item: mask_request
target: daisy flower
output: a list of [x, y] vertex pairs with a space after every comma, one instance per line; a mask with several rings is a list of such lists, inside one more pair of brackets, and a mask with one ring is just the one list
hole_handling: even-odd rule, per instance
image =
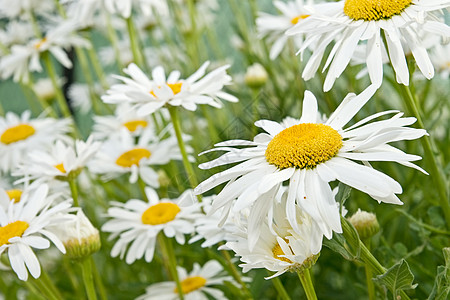
[[443, 79], [448, 79], [450, 74], [450, 43], [445, 45], [437, 44], [431, 51], [431, 59], [434, 65], [442, 78]]
[[13, 45], [11, 48], [11, 53], [3, 57], [0, 61], [0, 70], [2, 78], [6, 79], [12, 76], [14, 81], [29, 81], [29, 71], [43, 72], [43, 69], [40, 62], [40, 58], [43, 53], [48, 51], [55, 57], [57, 61], [67, 68], [72, 68], [72, 63], [64, 50], [73, 46], [90, 48], [90, 43], [86, 40], [74, 32], [79, 29], [79, 25], [76, 21], [70, 20], [68, 21], [63, 21], [59, 24], [49, 30], [42, 39], [34, 39], [25, 45]]
[[140, 136], [144, 130], [154, 131], [153, 122], [149, 116], [142, 117], [137, 114], [136, 110], [132, 108], [129, 104], [125, 103], [117, 106], [114, 116], [94, 116], [94, 121], [93, 134], [96, 138], [100, 139], [104, 139], [109, 137], [114, 134], [121, 131], [122, 129], [126, 129], [132, 136]]
[[28, 160], [18, 166], [18, 169], [13, 172], [13, 176], [24, 177], [15, 183], [26, 182], [32, 180], [36, 180], [42, 182], [50, 182], [56, 180], [67, 181], [77, 177], [88, 162], [99, 150], [101, 143], [94, 141], [92, 135], [87, 141], [77, 140], [73, 143], [65, 143], [58, 139], [49, 149], [32, 151], [28, 155]]
[[[307, 0], [306, 6], [304, 0], [294, 0], [286, 3], [281, 1], [274, 1], [273, 3], [276, 8], [280, 11], [281, 15], [272, 15], [264, 12], [260, 12], [256, 22], [258, 33], [260, 37], [267, 37], [268, 41], [273, 44], [270, 50], [270, 59], [274, 60], [280, 54], [290, 37], [284, 33], [298, 23], [302, 23], [304, 19], [305, 19], [313, 13], [312, 0]], [[297, 47], [301, 46], [303, 39], [300, 35], [290, 39], [292, 39]]]
[[266, 220], [261, 224], [262, 228], [260, 237], [252, 249], [250, 246], [252, 237], [248, 230], [248, 226], [243, 226], [239, 231], [235, 232], [237, 239], [226, 244], [231, 250], [233, 250], [243, 263], [240, 265], [245, 273], [252, 269], [259, 268], [263, 268], [276, 273], [265, 279], [269, 279], [280, 275], [288, 271], [294, 272], [303, 270], [311, 267], [316, 261], [322, 246], [322, 233], [310, 216], [296, 206], [295, 210], [295, 214], [298, 221], [296, 225], [299, 229], [293, 230], [286, 218], [286, 194], [279, 200], [282, 201], [274, 205], [274, 220], [271, 225]]
[[40, 249], [46, 249], [50, 247], [50, 241], [63, 253], [65, 253], [65, 248], [59, 239], [51, 232], [46, 228], [59, 223], [67, 218], [67, 213], [71, 205], [71, 200], [68, 200], [51, 207], [52, 201], [48, 201], [48, 186], [42, 184], [30, 197], [26, 202], [21, 201], [17, 203], [11, 201], [7, 209], [0, 206], [0, 254], [7, 253], [11, 267], [20, 280], [27, 280], [28, 276], [27, 269], [34, 278], [38, 278], [41, 274], [41, 270], [39, 262], [35, 254], [31, 248]]
[[20, 117], [12, 112], [8, 112], [5, 117], [0, 117], [0, 168], [3, 172], [7, 172], [17, 167], [19, 163], [24, 159], [29, 151], [44, 148], [58, 139], [65, 140], [69, 140], [69, 137], [65, 135], [70, 131], [70, 125], [71, 121], [67, 119], [58, 120], [50, 118], [46, 118], [30, 119], [31, 111], [24, 111]]
[[328, 68], [328, 72], [324, 83], [324, 91], [329, 91], [337, 78], [341, 75], [350, 61], [357, 45], [363, 45], [365, 49], [365, 58], [371, 82], [379, 87], [382, 83], [383, 71], [382, 55], [385, 50], [389, 55], [390, 62], [395, 70], [397, 82], [409, 86], [409, 72], [402, 43], [408, 46], [419, 68], [424, 76], [429, 79], [434, 76], [434, 68], [427, 52], [426, 45], [422, 38], [423, 34], [450, 37], [450, 27], [435, 15], [440, 10], [450, 6], [449, 0], [357, 0], [345, 0], [334, 3], [326, 3], [327, 9], [317, 13], [286, 32], [291, 35], [298, 34], [307, 34], [305, 41], [299, 52], [302, 52], [310, 45], [315, 43], [316, 47], [305, 68], [302, 75], [305, 80], [312, 78], [317, 71], [327, 46], [334, 40], [336, 41], [325, 64], [324, 70]]
[[91, 172], [98, 174], [103, 174], [103, 180], [109, 180], [124, 174], [130, 174], [129, 183], [136, 183], [139, 177], [146, 183], [155, 188], [159, 186], [158, 179], [158, 174], [151, 168], [154, 166], [167, 164], [171, 160], [181, 160], [181, 155], [177, 146], [177, 142], [176, 138], [172, 136], [163, 140], [155, 140], [152, 132], [146, 130], [137, 143], [134, 138], [127, 130], [123, 129], [118, 136], [113, 136], [103, 144], [100, 150], [88, 166]]
[[219, 108], [223, 105], [217, 99], [221, 99], [233, 102], [238, 102], [237, 98], [227, 93], [222, 91], [223, 87], [231, 83], [231, 78], [226, 72], [230, 65], [222, 66], [205, 75], [209, 62], [205, 62], [197, 71], [186, 79], [180, 79], [180, 71], [172, 71], [166, 79], [164, 70], [160, 65], [152, 70], [152, 79], [149, 79], [135, 64], [131, 64], [123, 71], [132, 78], [120, 76], [115, 77], [125, 83], [113, 85], [109, 91], [101, 99], [106, 103], [118, 104], [121, 103], [130, 103], [137, 107], [139, 115], [147, 115], [156, 111], [166, 105], [177, 106], [181, 106], [188, 110], [195, 111], [198, 104], [207, 104]]
[[[421, 159], [420, 156], [407, 154], [388, 144], [396, 141], [417, 139], [427, 134], [425, 130], [406, 127], [416, 122], [416, 118], [402, 118], [403, 114], [393, 110], [375, 114], [345, 129], [343, 128], [370, 98], [376, 88], [371, 86], [359, 95], [349, 94], [326, 122], [320, 123], [316, 99], [310, 91], [305, 92], [302, 117], [298, 120], [289, 119], [282, 123], [265, 120], [256, 121], [255, 125], [267, 131], [256, 136], [253, 141], [233, 140], [220, 143], [212, 151], [226, 151], [227, 153], [214, 160], [200, 165], [200, 169], [208, 169], [218, 166], [234, 163], [239, 164], [213, 176], [201, 183], [194, 191], [198, 194], [203, 193], [227, 181], [228, 183], [213, 201], [213, 211], [223, 207], [232, 208], [235, 213], [250, 206], [249, 224], [250, 248], [254, 245], [261, 231], [260, 226], [264, 218], [272, 219], [275, 196], [285, 182], [288, 186], [286, 215], [292, 228], [298, 229], [295, 214], [297, 205], [313, 218], [326, 238], [331, 238], [332, 231], [341, 232], [340, 215], [329, 183], [336, 180], [368, 194], [379, 202], [402, 204], [396, 195], [402, 192], [400, 184], [390, 177], [374, 169], [369, 165], [368, 161], [392, 161], [424, 171], [410, 162]], [[390, 119], [369, 123], [372, 119], [395, 113]], [[359, 165], [354, 160], [364, 162]]]
[[0, 0], [0, 17], [4, 16], [11, 19], [19, 17], [24, 17], [31, 12], [38, 14], [47, 14], [51, 13], [54, 8], [54, 1], [50, 0], [35, 1], [31, 0], [20, 0], [14, 1], [4, 0]]
[[168, 199], [159, 199], [156, 190], [146, 187], [145, 192], [148, 199], [148, 203], [141, 200], [132, 199], [125, 203], [113, 202], [114, 206], [108, 209], [108, 216], [112, 218], [102, 226], [102, 231], [112, 233], [111, 238], [120, 237], [111, 250], [111, 256], [114, 257], [120, 256], [121, 260], [125, 256], [126, 263], [131, 264], [136, 260], [145, 257], [145, 261], [151, 262], [153, 258], [157, 236], [161, 231], [166, 236], [170, 238], [174, 237], [179, 244], [185, 244], [185, 234], [190, 234], [194, 232], [194, 221], [199, 214], [200, 209], [200, 205], [195, 202], [192, 192], [189, 190], [183, 193], [179, 198], [174, 200]]
[[168, 7], [166, 1], [154, 0], [103, 0], [105, 7], [109, 13], [114, 14], [120, 14], [124, 18], [130, 18], [133, 6], [139, 5], [139, 10], [143, 12], [143, 14], [147, 16], [152, 15], [152, 9], [155, 9], [159, 13], [163, 15], [168, 15]]
[[[209, 287], [215, 285], [222, 285], [226, 281], [234, 283], [230, 276], [225, 276], [221, 274], [224, 270], [220, 263], [214, 260], [210, 260], [203, 265], [203, 267], [196, 263], [194, 263], [192, 272], [188, 273], [187, 270], [181, 267], [177, 267], [178, 276], [180, 280], [183, 293], [186, 300], [206, 300], [210, 299], [225, 300], [227, 299], [221, 290]], [[170, 300], [174, 300], [179, 299], [176, 283], [174, 282], [161, 282], [159, 283], [153, 284], [147, 288], [145, 294], [137, 298], [137, 300], [157, 300], [161, 299]]]

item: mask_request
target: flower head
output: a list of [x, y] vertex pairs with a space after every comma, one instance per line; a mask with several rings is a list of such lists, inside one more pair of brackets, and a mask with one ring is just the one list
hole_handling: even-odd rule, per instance
[[[177, 200], [161, 199], [160, 200], [155, 190], [146, 187], [145, 191], [149, 202], [133, 199], [124, 204], [115, 202], [113, 207], [108, 210], [108, 216], [113, 218], [103, 225], [102, 231], [113, 233], [112, 238], [119, 236], [118, 240], [111, 251], [111, 257], [120, 256], [122, 259], [127, 251], [126, 261], [129, 265], [136, 260], [145, 256], [145, 261], [150, 262], [153, 258], [156, 240], [158, 233], [163, 232], [167, 237], [174, 238], [179, 243], [184, 245], [185, 239], [184, 234], [189, 234], [194, 232], [194, 226], [193, 221], [198, 217], [200, 208], [199, 204], [194, 202], [194, 198], [191, 191], [186, 191]], [[127, 252], [128, 244], [130, 246]]]
[[[228, 152], [215, 160], [199, 165], [202, 170], [237, 162], [236, 166], [214, 175], [200, 184], [194, 191], [199, 194], [223, 183], [229, 182], [216, 197], [212, 206], [212, 211], [225, 207], [224, 216], [231, 209], [236, 212], [250, 206], [249, 225], [250, 249], [254, 246], [261, 232], [260, 226], [265, 218], [269, 218], [270, 225], [276, 196], [283, 184], [288, 184], [286, 215], [290, 224], [295, 231], [299, 230], [295, 212], [297, 206], [310, 215], [327, 238], [331, 238], [332, 232], [341, 232], [339, 212], [329, 182], [337, 180], [368, 194], [379, 202], [402, 204], [396, 195], [402, 192], [400, 184], [390, 177], [372, 168], [367, 162], [374, 161], [392, 161], [424, 171], [410, 162], [422, 157], [407, 154], [388, 144], [396, 141], [416, 139], [426, 134], [425, 130], [406, 127], [415, 122], [416, 118], [402, 118], [403, 114], [396, 111], [387, 111], [368, 117], [348, 128], [343, 128], [370, 98], [376, 88], [372, 86], [359, 95], [349, 94], [326, 122], [320, 123], [317, 107], [317, 101], [311, 92], [305, 91], [302, 116], [300, 120], [290, 119], [282, 123], [265, 120], [257, 121], [255, 125], [267, 131], [256, 136], [253, 141], [233, 140], [220, 143], [212, 151], [224, 151]], [[390, 119], [369, 123], [372, 119], [395, 113]]]
[[196, 110], [197, 104], [207, 104], [219, 108], [223, 105], [217, 99], [221, 99], [233, 102], [238, 102], [237, 98], [227, 93], [222, 91], [223, 87], [231, 83], [231, 78], [225, 71], [230, 67], [227, 65], [220, 67], [205, 75], [209, 62], [205, 62], [197, 71], [186, 79], [180, 79], [180, 71], [172, 71], [166, 79], [164, 70], [160, 65], [152, 70], [152, 79], [149, 79], [135, 64], [131, 64], [123, 71], [132, 78], [120, 76], [115, 76], [125, 83], [113, 85], [106, 95], [101, 98], [106, 103], [129, 103], [135, 105], [138, 110], [138, 114], [142, 116], [150, 114], [166, 105], [177, 106], [181, 106], [191, 111]]

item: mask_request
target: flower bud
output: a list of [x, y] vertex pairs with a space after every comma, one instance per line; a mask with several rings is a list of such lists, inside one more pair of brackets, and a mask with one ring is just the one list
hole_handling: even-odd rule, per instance
[[100, 249], [101, 244], [99, 232], [80, 209], [72, 220], [68, 221], [60, 227], [55, 228], [54, 232], [63, 243], [66, 249], [66, 254], [72, 259], [79, 259], [87, 257]]
[[259, 88], [263, 86], [267, 81], [268, 77], [268, 75], [266, 71], [263, 66], [258, 63], [256, 63], [248, 67], [247, 71], [244, 78], [246, 85], [250, 87], [251, 88]]
[[375, 214], [364, 211], [359, 210], [349, 218], [349, 222], [354, 226], [358, 233], [362, 241], [363, 240], [367, 239], [375, 235], [379, 231], [380, 227]]
[[164, 170], [161, 169], [157, 171], [159, 184], [161, 188], [167, 188], [170, 184], [170, 179]]

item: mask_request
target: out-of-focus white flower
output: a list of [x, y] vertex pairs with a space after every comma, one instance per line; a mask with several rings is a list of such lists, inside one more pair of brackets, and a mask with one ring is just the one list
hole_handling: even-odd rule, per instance
[[234, 102], [238, 102], [237, 98], [227, 93], [222, 91], [223, 87], [231, 83], [231, 78], [226, 72], [230, 65], [222, 66], [205, 75], [209, 62], [206, 62], [193, 74], [186, 79], [180, 79], [180, 71], [172, 71], [166, 79], [165, 70], [160, 66], [153, 69], [152, 74], [153, 79], [149, 79], [135, 64], [131, 64], [123, 71], [131, 77], [115, 76], [125, 83], [113, 85], [106, 95], [102, 97], [104, 102], [116, 104], [121, 103], [128, 103], [136, 105], [139, 115], [147, 115], [156, 111], [166, 105], [177, 106], [181, 106], [191, 111], [196, 110], [198, 104], [207, 104], [219, 108], [223, 106], [218, 99]]
[[443, 79], [448, 79], [450, 74], [450, 43], [446, 44], [447, 45], [437, 44], [433, 49], [432, 47], [430, 57], [437, 71]]
[[[38, 97], [44, 100], [48, 101], [54, 99], [56, 95], [56, 92], [51, 80], [52, 79], [46, 78], [42, 78], [37, 80], [38, 81], [33, 84], [33, 90]], [[61, 86], [66, 81], [63, 79], [59, 79], [57, 83]]]
[[144, 116], [146, 117], [139, 116], [134, 108], [128, 104], [124, 103], [125, 104], [118, 105], [115, 111], [115, 116], [94, 116], [95, 123], [93, 129], [93, 134], [96, 138], [101, 139], [108, 138], [124, 129], [128, 130], [132, 136], [140, 136], [144, 130], [154, 131], [153, 121], [152, 121], [150, 116]]
[[42, 14], [51, 13], [54, 8], [54, 1], [50, 0], [38, 0], [40, 1], [32, 0], [17, 0], [13, 1], [5, 0], [0, 0], [0, 16], [4, 16], [11, 19], [19, 17], [27, 18], [29, 13], [32, 12], [35, 14]]
[[177, 146], [177, 142], [176, 138], [172, 136], [163, 140], [155, 140], [152, 131], [144, 131], [144, 134], [140, 137], [138, 142], [136, 142], [134, 136], [130, 134], [128, 130], [123, 129], [119, 135], [115, 135], [105, 142], [98, 153], [89, 165], [89, 170], [96, 174], [102, 174], [103, 180], [109, 180], [123, 174], [130, 174], [129, 182], [134, 184], [140, 178], [150, 186], [155, 187], [159, 187], [158, 175], [152, 167], [167, 164], [171, 159], [181, 160], [181, 155]]
[[9, 258], [11, 267], [18, 276], [20, 280], [28, 280], [28, 270], [34, 278], [38, 278], [41, 273], [40, 263], [31, 248], [42, 249], [46, 249], [50, 247], [50, 240], [62, 253], [66, 253], [64, 246], [54, 233], [48, 230], [48, 227], [60, 224], [67, 219], [67, 213], [71, 205], [71, 200], [64, 201], [52, 207], [52, 201], [48, 201], [48, 186], [44, 185], [37, 188], [27, 201], [15, 203], [12, 200], [6, 209], [0, 206], [0, 255], [5, 252]]
[[48, 148], [44, 150], [37, 150], [28, 152], [28, 159], [24, 160], [25, 162], [19, 165], [17, 169], [13, 173], [14, 176], [25, 177], [17, 181], [19, 183], [24, 181], [37, 180], [37, 181], [49, 183], [55, 180], [61, 180], [65, 181], [76, 178], [91, 158], [96, 154], [102, 143], [94, 141], [92, 135], [87, 141], [77, 140], [73, 143], [69, 143], [58, 140]]
[[[216, 260], [207, 261], [202, 268], [195, 262], [192, 272], [188, 273], [187, 270], [181, 267], [177, 267], [178, 276], [181, 283], [182, 290], [184, 295], [184, 299], [189, 300], [206, 300], [211, 298], [218, 300], [225, 300], [227, 299], [221, 290], [209, 287], [215, 285], [223, 285], [224, 281], [235, 283], [230, 276], [221, 275], [223, 272], [223, 267]], [[179, 295], [177, 291], [177, 287], [175, 282], [161, 282], [159, 283], [153, 284], [148, 287], [145, 294], [137, 298], [137, 300], [157, 300], [161, 299], [168, 300], [174, 300], [179, 299]]]
[[67, 141], [71, 138], [65, 135], [70, 131], [71, 120], [67, 119], [63, 119], [59, 120], [50, 118], [46, 118], [30, 119], [31, 111], [24, 111], [20, 117], [12, 112], [8, 112], [5, 117], [0, 117], [0, 168], [3, 172], [7, 172], [17, 167], [19, 163], [23, 161], [28, 153], [32, 150], [43, 149], [54, 142], [55, 140], [60, 139]]
[[196, 203], [191, 190], [184, 192], [179, 198], [174, 200], [168, 199], [159, 199], [155, 190], [147, 187], [145, 191], [149, 203], [136, 199], [132, 199], [125, 203], [114, 202], [112, 207], [108, 209], [108, 216], [112, 218], [102, 226], [102, 231], [112, 233], [111, 238], [120, 237], [111, 250], [111, 257], [120, 256], [121, 260], [126, 254], [126, 261], [129, 265], [136, 260], [145, 257], [146, 262], [151, 262], [153, 258], [157, 236], [161, 231], [166, 236], [170, 238], [174, 237], [179, 244], [185, 244], [185, 234], [190, 234], [194, 232], [194, 220], [198, 217], [200, 209], [200, 205]]
[[[225, 213], [231, 208], [236, 212], [251, 206], [249, 221], [249, 245], [254, 246], [261, 232], [261, 220], [272, 212], [274, 204], [274, 196], [287, 180], [289, 187], [286, 215], [293, 229], [298, 230], [295, 214], [297, 205], [312, 217], [327, 238], [331, 238], [333, 231], [342, 232], [339, 213], [329, 182], [337, 180], [366, 193], [379, 202], [402, 204], [396, 195], [402, 193], [402, 188], [398, 182], [367, 164], [368, 161], [392, 161], [426, 172], [410, 162], [422, 159], [420, 156], [407, 154], [388, 144], [395, 141], [417, 139], [427, 134], [425, 130], [407, 127], [415, 122], [416, 118], [400, 118], [404, 114], [392, 110], [370, 116], [348, 128], [343, 128], [370, 98], [376, 90], [376, 86], [371, 86], [359, 95], [349, 94], [325, 123], [320, 123], [316, 97], [310, 92], [306, 90], [303, 105], [303, 112], [300, 120], [292, 119], [282, 124], [266, 120], [257, 121], [255, 125], [264, 129], [265, 133], [258, 134], [253, 141], [232, 140], [216, 144], [217, 148], [209, 151], [226, 151], [227, 153], [212, 161], [200, 165], [201, 170], [228, 164], [239, 163], [229, 169], [214, 175], [199, 185], [195, 190], [197, 194], [205, 192], [225, 182], [229, 182], [216, 197], [213, 203], [213, 211], [226, 206]], [[369, 123], [372, 119], [391, 113], [397, 113], [388, 120]], [[366, 164], [359, 164], [354, 161], [361, 161]]]
[[[31, 24], [27, 22], [22, 22], [14, 20], [8, 22], [3, 30], [0, 30], [0, 43], [7, 48], [9, 48], [13, 45], [18, 44], [25, 44], [29, 39], [33, 37], [33, 32]], [[5, 55], [8, 53], [4, 53]]]
[[75, 33], [79, 28], [79, 24], [74, 19], [60, 22], [56, 27], [51, 28], [42, 39], [36, 39], [32, 40], [26, 45], [13, 45], [11, 48], [11, 53], [7, 55], [0, 60], [0, 71], [1, 77], [5, 79], [12, 76], [14, 81], [29, 81], [29, 72], [42, 72], [43, 70], [40, 62], [40, 58], [43, 53], [48, 51], [55, 57], [57, 61], [67, 68], [72, 68], [72, 63], [64, 50], [72, 46], [83, 47], [90, 47], [90, 43], [86, 40]]

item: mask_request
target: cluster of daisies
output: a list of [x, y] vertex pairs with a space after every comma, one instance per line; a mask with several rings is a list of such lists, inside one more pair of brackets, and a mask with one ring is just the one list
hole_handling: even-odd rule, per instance
[[[42, 270], [33, 249], [48, 249], [51, 241], [61, 252], [76, 258], [90, 255], [100, 248], [99, 232], [88, 219], [93, 218], [112, 245], [110, 255], [131, 264], [142, 259], [149, 263], [158, 255], [170, 254], [172, 239], [183, 248], [201, 240], [201, 247], [232, 251], [239, 259], [243, 272], [263, 268], [272, 272], [268, 279], [290, 272], [307, 272], [319, 258], [324, 238], [332, 239], [334, 233], [343, 233], [341, 219], [346, 210], [336, 202], [337, 184], [341, 183], [365, 193], [378, 202], [401, 205], [402, 186], [396, 180], [372, 167], [371, 162], [393, 162], [428, 173], [415, 164], [422, 157], [404, 152], [390, 143], [418, 139], [428, 134], [426, 130], [413, 128], [416, 118], [406, 117], [398, 110], [382, 111], [354, 123], [354, 118], [382, 85], [385, 64], [391, 64], [398, 84], [409, 85], [411, 74], [405, 56], [412, 56], [424, 78], [431, 79], [436, 70], [448, 75], [448, 66], [434, 64], [433, 55], [447, 56], [449, 48], [441, 45], [441, 39], [450, 38], [450, 27], [445, 24], [442, 10], [450, 6], [449, 0], [348, 0], [329, 2], [295, 0], [286, 2], [273, 1], [281, 15], [260, 13], [256, 21], [259, 36], [271, 43], [270, 59], [276, 60], [288, 43], [293, 42], [302, 58], [307, 60], [302, 76], [307, 81], [316, 75], [326, 52], [324, 91], [330, 90], [349, 64], [362, 64], [364, 69], [359, 76], [369, 75], [370, 85], [359, 94], [348, 93], [328, 118], [319, 112], [317, 97], [305, 89], [300, 119], [285, 116], [281, 122], [263, 119], [253, 123], [261, 132], [251, 140], [235, 139], [217, 143], [214, 148], [199, 154], [208, 157], [216, 152], [225, 153], [197, 166], [200, 170], [221, 169], [198, 185], [192, 167], [198, 155], [189, 143], [197, 131], [187, 129], [180, 120], [179, 113], [193, 114], [200, 105], [207, 105], [219, 109], [239, 100], [226, 88], [233, 83], [228, 71], [231, 65], [205, 62], [188, 77], [177, 70], [167, 72], [163, 66], [168, 54], [183, 58], [186, 54], [173, 55], [176, 47], [159, 52], [140, 49], [134, 33], [142, 34], [170, 12], [167, 2], [147, 0], [12, 1], [0, 1], [0, 16], [8, 18], [8, 26], [0, 31], [0, 78], [13, 80], [32, 89], [44, 111], [41, 116], [32, 119], [30, 111], [17, 115], [11, 112], [0, 118], [0, 168], [3, 181], [0, 190], [0, 255], [7, 256], [5, 268], [13, 270], [21, 280], [27, 280], [29, 274], [38, 279]], [[177, 265], [170, 281], [150, 285], [140, 299], [210, 299], [225, 299], [224, 291], [210, 286], [221, 286], [226, 282], [243, 289], [247, 288], [241, 280], [227, 275], [219, 261], [211, 260], [202, 265], [195, 264], [191, 272]], [[54, 62], [70, 69], [74, 65], [67, 52], [74, 48], [82, 66], [91, 63], [100, 83], [83, 86], [73, 85], [68, 92], [73, 104], [85, 112], [94, 111], [92, 131], [84, 141], [71, 118], [59, 119], [50, 116], [55, 112], [53, 98], [65, 97], [57, 92], [66, 80], [54, 76]], [[88, 207], [86, 195], [109, 184], [120, 186], [125, 183], [141, 195], [125, 201], [119, 198], [106, 202], [102, 220], [96, 215], [85, 216], [81, 207]], [[109, 81], [95, 63], [99, 59], [90, 42], [89, 30], [94, 27], [106, 32], [114, 47], [101, 49], [102, 63], [126, 66]], [[167, 192], [167, 177], [173, 182], [182, 164], [185, 169], [184, 182], [191, 182], [191, 190], [179, 183], [177, 195], [170, 197]], [[34, 74], [43, 72], [42, 61], [46, 64], [49, 81], [35, 81]], [[199, 27], [208, 25], [208, 13], [199, 14]], [[59, 10], [60, 16], [45, 24], [39, 22]], [[133, 11], [141, 11], [142, 23], [133, 23]], [[217, 9], [216, 4], [204, 5], [204, 12]], [[111, 110], [111, 114], [99, 114], [99, 106]], [[79, 200], [77, 188], [87, 191]], [[93, 243], [87, 252], [83, 243]], [[96, 193], [105, 199], [106, 191]]]

